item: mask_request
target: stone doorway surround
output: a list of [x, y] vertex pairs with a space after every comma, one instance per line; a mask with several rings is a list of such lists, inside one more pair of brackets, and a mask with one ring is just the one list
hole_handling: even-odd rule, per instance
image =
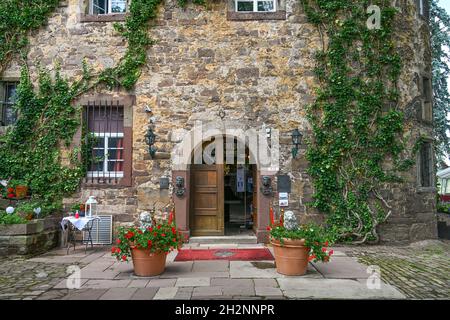
[[[201, 146], [204, 141], [208, 141], [219, 135], [226, 137], [232, 137], [243, 143], [249, 150], [250, 155], [257, 159], [255, 155], [258, 155], [258, 145], [251, 143], [245, 144], [245, 138], [240, 133], [245, 126], [240, 126], [235, 122], [231, 124], [225, 121], [223, 122], [211, 122], [197, 130], [191, 130], [182, 137], [172, 153], [172, 159], [178, 159], [172, 163], [172, 182], [175, 187], [177, 177], [183, 178], [185, 191], [184, 196], [177, 196], [174, 192], [173, 199], [177, 224], [180, 230], [185, 237], [190, 237], [189, 215], [191, 194], [190, 167], [189, 163], [192, 156], [193, 150]], [[256, 223], [257, 227], [255, 231], [258, 243], [268, 243], [268, 234], [267, 227], [269, 224], [269, 213], [270, 203], [273, 197], [272, 195], [263, 195], [261, 191], [262, 180], [263, 176], [268, 176], [272, 178], [278, 173], [278, 167], [271, 164], [268, 166], [263, 166], [256, 164], [256, 180], [253, 187], [257, 189], [256, 201], [258, 210]], [[225, 132], [223, 128], [228, 128]]]

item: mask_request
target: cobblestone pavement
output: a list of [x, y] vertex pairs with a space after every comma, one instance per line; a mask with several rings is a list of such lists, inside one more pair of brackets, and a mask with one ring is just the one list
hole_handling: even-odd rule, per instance
[[[288, 277], [277, 274], [273, 261], [252, 262], [246, 261], [197, 261], [173, 262], [177, 252], [169, 254], [166, 271], [160, 276], [148, 278], [134, 277], [131, 263], [120, 263], [111, 258], [108, 247], [98, 247], [85, 253], [83, 249], [78, 249], [67, 256], [64, 249], [58, 249], [43, 255], [27, 259], [22, 257], [4, 258], [0, 260], [0, 299], [91, 299], [249, 299], [329, 299], [333, 298], [350, 299], [450, 299], [450, 241], [426, 241], [406, 246], [350, 246], [336, 247], [333, 259], [328, 264], [310, 263], [307, 275], [300, 277]], [[380, 289], [373, 290], [367, 287], [368, 269], [369, 264], [379, 266], [383, 282]], [[67, 267], [74, 265], [80, 267], [80, 289], [67, 289]], [[236, 245], [213, 245], [213, 248], [235, 248]]]
[[0, 259], [0, 299], [21, 299], [30, 300], [35, 299], [42, 295], [67, 276], [65, 264], [53, 264], [31, 261], [22, 257], [15, 257], [13, 258], [4, 258]]
[[441, 241], [425, 241], [419, 242], [406, 246], [371, 246], [338, 248], [344, 251], [347, 255], [357, 257], [358, 261], [366, 265], [374, 265], [379, 266], [382, 280], [392, 285], [402, 292], [406, 297], [414, 299], [450, 299], [450, 241], [445, 240]]
[[[380, 289], [372, 290], [367, 286], [367, 267], [357, 262], [355, 258], [347, 256], [343, 251], [335, 250], [335, 257], [328, 263], [311, 263], [305, 276], [297, 277], [287, 277], [277, 273], [273, 261], [196, 261], [174, 262], [176, 251], [168, 255], [166, 270], [161, 276], [143, 278], [134, 276], [132, 264], [117, 262], [110, 254], [109, 247], [98, 247], [85, 253], [81, 248], [67, 255], [64, 249], [55, 250], [43, 255], [28, 259], [22, 258], [8, 258], [0, 261], [0, 299], [62, 299], [66, 300], [85, 299], [93, 300], [100, 299], [146, 299], [260, 299], [330, 299], [334, 298], [347, 299], [402, 299], [406, 297], [393, 287], [383, 283]], [[67, 289], [66, 268], [73, 265], [80, 267], [80, 280], [78, 289]], [[216, 245], [211, 248], [235, 248], [236, 245]], [[192, 245], [186, 246], [195, 249]]]

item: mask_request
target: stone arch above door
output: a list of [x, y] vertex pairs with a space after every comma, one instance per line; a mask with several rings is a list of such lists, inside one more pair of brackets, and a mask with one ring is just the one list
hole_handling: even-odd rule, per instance
[[[172, 177], [174, 189], [173, 200], [174, 201], [177, 224], [181, 231], [186, 237], [190, 237], [189, 222], [189, 212], [191, 192], [190, 188], [191, 184], [190, 177], [190, 164], [193, 152], [202, 145], [203, 142], [218, 136], [227, 137], [231, 137], [244, 144], [243, 145], [248, 148], [250, 156], [256, 161], [257, 173], [257, 181], [254, 182], [257, 189], [257, 207], [258, 209], [256, 234], [258, 242], [268, 242], [268, 237], [269, 211], [270, 205], [273, 195], [264, 195], [260, 192], [262, 176], [266, 176], [273, 177], [278, 171], [278, 157], [278, 149], [275, 154], [270, 153], [271, 158], [263, 163], [258, 163], [259, 158], [258, 149], [258, 141], [249, 141], [255, 137], [246, 140], [246, 132], [240, 124], [235, 122], [210, 122], [184, 133], [172, 153]], [[184, 191], [183, 195], [177, 194], [177, 188], [176, 184], [177, 180], [184, 182]]]

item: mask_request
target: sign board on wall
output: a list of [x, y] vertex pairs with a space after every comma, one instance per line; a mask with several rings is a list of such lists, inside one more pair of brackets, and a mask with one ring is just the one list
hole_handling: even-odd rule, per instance
[[280, 192], [279, 195], [279, 206], [282, 207], [288, 207], [289, 203], [288, 194], [287, 192]]
[[278, 192], [289, 193], [291, 192], [291, 180], [289, 176], [287, 175], [278, 175], [277, 180], [277, 188]]

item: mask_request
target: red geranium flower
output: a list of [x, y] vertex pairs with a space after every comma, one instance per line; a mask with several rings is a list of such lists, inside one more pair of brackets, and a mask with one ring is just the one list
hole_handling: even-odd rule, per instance
[[329, 252], [329, 256], [331, 256], [334, 252], [335, 251], [331, 250]]
[[123, 255], [122, 258], [123, 261], [126, 261], [127, 258], [126, 255]]
[[270, 228], [272, 227], [268, 226], [265, 228], [269, 231], [272, 229]]
[[167, 235], [164, 233], [162, 233], [161, 236], [164, 237]]
[[7, 198], [11, 199], [15, 197], [15, 195], [11, 193], [7, 195]]
[[161, 229], [161, 225], [159, 225], [158, 224], [157, 229]]
[[129, 231], [126, 235], [125, 233], [125, 237], [128, 239], [132, 238], [132, 236], [133, 238], [135, 234], [131, 231]]
[[157, 233], [155, 231], [153, 235], [156, 237], [157, 235]]
[[315, 259], [317, 257], [314, 255], [310, 255], [312, 256], [309, 256], [308, 260], [311, 261]]
[[118, 238], [116, 241], [117, 244], [120, 244], [121, 242], [120, 238], [119, 240]]
[[152, 245], [152, 241], [150, 240], [148, 240], [148, 247], [150, 248]]
[[328, 247], [329, 243], [328, 240], [327, 240], [324, 245], [326, 246], [324, 247]]
[[322, 248], [322, 252], [326, 252], [328, 250], [325, 248], [326, 247]]
[[172, 227], [172, 233], [175, 234], [176, 234], [176, 228], [174, 227]]
[[10, 193], [14, 193], [15, 189], [14, 191], [14, 188], [11, 188], [11, 187], [7, 189], [7, 192]]
[[115, 253], [116, 249], [115, 247], [112, 247], [111, 250], [112, 253]]
[[153, 230], [152, 226], [151, 228], [150, 226], [148, 229], [149, 232], [152, 232]]

